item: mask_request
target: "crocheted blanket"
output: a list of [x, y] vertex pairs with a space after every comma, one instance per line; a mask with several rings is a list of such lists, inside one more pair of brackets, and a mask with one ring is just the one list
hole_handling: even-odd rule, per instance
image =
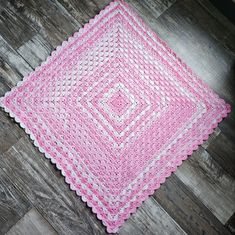
[[152, 194], [177, 168], [209, 135], [218, 124], [230, 111], [230, 105], [220, 98], [184, 63], [175, 54], [137, 15], [130, 6], [122, 1], [113, 1], [93, 19], [55, 50], [50, 57], [0, 100], [1, 106], [24, 128], [41, 152], [55, 164], [61, 171], [66, 181], [87, 204], [107, 228], [107, 232], [116, 232], [124, 222], [148, 196]]

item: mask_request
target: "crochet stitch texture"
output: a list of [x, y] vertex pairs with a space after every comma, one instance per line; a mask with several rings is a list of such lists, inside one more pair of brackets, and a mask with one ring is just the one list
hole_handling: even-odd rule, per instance
[[26, 131], [34, 141], [35, 145], [60, 169], [71, 189], [75, 191], [88, 205], [107, 228], [107, 232], [115, 232], [146, 198], [154, 192], [177, 167], [205, 140], [222, 119], [230, 112], [230, 105], [220, 98], [182, 62], [168, 46], [142, 21], [128, 4], [121, 1], [113, 1], [93, 19], [55, 50], [50, 57], [0, 100], [1, 105]]

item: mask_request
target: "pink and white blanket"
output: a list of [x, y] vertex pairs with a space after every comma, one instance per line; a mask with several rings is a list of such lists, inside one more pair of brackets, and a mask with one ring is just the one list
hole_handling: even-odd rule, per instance
[[167, 45], [142, 21], [128, 4], [121, 1], [113, 1], [93, 19], [55, 50], [50, 57], [0, 100], [3, 108], [21, 125], [34, 141], [35, 145], [60, 169], [66, 181], [87, 204], [107, 228], [108, 233], [115, 232], [146, 198], [154, 192], [177, 168], [213, 131], [218, 124], [230, 111], [230, 106], [216, 94], [185, 65]]

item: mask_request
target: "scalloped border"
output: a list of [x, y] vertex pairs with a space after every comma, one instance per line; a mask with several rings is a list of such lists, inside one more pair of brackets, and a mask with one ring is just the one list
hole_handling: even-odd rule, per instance
[[200, 79], [197, 75], [193, 73], [192, 69], [187, 66], [170, 48], [165, 41], [160, 38], [146, 24], [130, 6], [130, 5], [122, 0], [115, 0], [111, 2], [94, 17], [90, 19], [87, 23], [71, 36], [69, 37], [59, 45], [51, 53], [44, 62], [39, 65], [31, 72], [20, 81], [9, 91], [7, 91], [3, 97], [0, 97], [0, 105], [6, 113], [18, 123], [23, 128], [40, 152], [44, 154], [46, 158], [50, 160], [52, 164], [53, 164], [61, 171], [61, 175], [64, 176], [64, 180], [69, 186], [70, 190], [75, 192], [87, 205], [102, 223], [106, 228], [108, 233], [116, 233], [121, 225], [129, 218], [131, 214], [135, 213], [136, 211], [148, 197], [152, 196], [157, 189], [161, 186], [172, 173], [176, 171], [179, 166], [195, 151], [196, 151], [203, 142], [209, 138], [209, 135], [213, 133], [215, 128], [217, 128], [219, 123], [231, 112], [231, 107], [227, 102], [225, 112], [222, 116], [217, 118], [216, 120], [203, 136], [201, 136], [200, 140], [195, 141], [196, 143], [189, 149], [188, 149], [187, 153], [180, 156], [176, 164], [173, 168], [169, 168], [165, 172], [163, 177], [156, 183], [156, 178], [152, 178], [153, 184], [150, 188], [151, 182], [148, 183], [148, 193], [144, 193], [141, 191], [136, 195], [142, 194], [141, 200], [136, 201], [135, 207], [129, 207], [129, 211], [122, 218], [118, 223], [115, 228], [111, 228], [103, 221], [102, 216], [97, 210], [93, 207], [92, 202], [89, 202], [84, 195], [79, 194], [78, 190], [72, 184], [61, 167], [54, 160], [42, 147], [40, 147], [36, 139], [33, 134], [23, 123], [11, 110], [4, 106], [2, 100], [6, 97], [18, 87], [30, 79], [31, 76], [37, 71], [49, 63], [66, 45], [77, 37], [85, 31], [89, 29], [92, 22], [102, 15], [102, 13], [106, 11], [116, 2], [123, 4], [132, 11], [141, 23], [145, 25], [162, 45], [182, 66], [190, 75], [196, 77], [207, 89], [212, 90], [207, 84]]

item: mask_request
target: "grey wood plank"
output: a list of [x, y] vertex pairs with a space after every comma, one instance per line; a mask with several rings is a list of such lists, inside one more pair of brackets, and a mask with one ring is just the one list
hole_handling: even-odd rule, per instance
[[40, 34], [35, 34], [31, 39], [26, 42], [21, 46], [17, 49], [17, 51], [28, 64], [34, 69], [38, 66], [44, 61], [45, 61], [48, 56], [50, 55], [53, 50], [53, 49], [52, 45], [48, 44], [50, 43], [44, 39]]
[[218, 126], [214, 131], [209, 137], [206, 141], [205, 140], [201, 146], [205, 149], [207, 149], [209, 145], [214, 143], [214, 141], [221, 132], [220, 128]]
[[[194, 12], [194, 16], [196, 17], [202, 28], [203, 28], [208, 32], [226, 48], [227, 50], [235, 55], [234, 45], [235, 37], [235, 26], [227, 20], [225, 20], [225, 18], [217, 9], [217, 12], [210, 2], [208, 0], [204, 1], [198, 0], [200, 1], [194, 1], [190, 4], [189, 5], [187, 0], [183, 0], [184, 4], [185, 7], [190, 10]], [[209, 8], [209, 12], [207, 11], [198, 11], [199, 6], [204, 8], [205, 9]]]
[[16, 85], [18, 81], [22, 80], [23, 76], [29, 75], [28, 74], [32, 71], [33, 71], [32, 67], [8, 44], [0, 34], [0, 57], [2, 62], [1, 65], [1, 77], [3, 78], [4, 82], [10, 86], [14, 86]]
[[[111, 0], [97, 1], [99, 0], [86, 1], [84, 0], [80, 1], [72, 0], [68, 1], [64, 0], [56, 0], [62, 5], [63, 5], [72, 16], [77, 19], [80, 24], [83, 25], [86, 23], [97, 14], [98, 14], [100, 10], [101, 10], [111, 2]], [[135, 8], [137, 8], [142, 14], [146, 11], [142, 9], [144, 8], [148, 8], [152, 10], [157, 17], [159, 16], [175, 2], [177, 0], [168, 0], [164, 1], [158, 0], [152, 1], [148, 0], [140, 1], [132, 0], [128, 0], [130, 1], [125, 1], [127, 2]]]
[[141, 230], [136, 228], [136, 227], [135, 223], [129, 220], [124, 223], [124, 224], [119, 230], [118, 234], [122, 234], [125, 235], [127, 234], [130, 235], [128, 234], [133, 235], [142, 235], [145, 233]]
[[112, 1], [113, 0], [105, 0], [101, 1], [97, 0], [91, 0], [91, 2], [93, 2], [97, 7], [96, 13], [97, 11], [97, 13]]
[[228, 221], [227, 220], [226, 226], [231, 232], [233, 235], [235, 232], [235, 212]]
[[159, 204], [153, 197], [149, 197], [141, 206], [121, 228], [119, 234], [135, 234], [135, 229], [130, 230], [129, 228], [129, 224], [133, 223], [134, 226], [139, 226], [137, 227], [141, 229], [142, 233], [142, 234], [151, 235], [149, 234], [156, 235], [167, 235], [172, 234], [187, 235], [184, 231], [170, 216]]
[[[212, 15], [217, 22], [219, 22], [219, 28], [225, 33], [219, 33], [218, 30], [215, 36], [222, 42], [226, 49], [232, 52], [233, 53], [235, 53], [235, 42], [234, 44], [235, 38], [235, 27], [233, 23], [229, 21], [229, 19], [225, 16], [212, 4], [210, 0], [197, 0], [202, 7], [206, 10], [208, 15]], [[217, 27], [217, 24], [214, 24], [212, 20], [211, 23], [210, 23], [212, 27]], [[210, 28], [207, 30], [211, 30]]]
[[235, 143], [226, 135], [222, 132], [222, 133], [218, 135], [218, 137], [214, 140], [213, 144], [209, 145], [207, 149], [207, 150], [214, 159], [228, 172], [234, 177], [235, 177], [235, 158], [234, 160], [235, 152]]
[[55, 230], [53, 228], [39, 213], [35, 208], [33, 208], [28, 212], [5, 234], [8, 235], [55, 235], [57, 234]]
[[81, 25], [82, 26], [86, 23], [97, 14], [98, 14], [100, 10], [101, 10], [111, 2], [111, 0], [97, 1], [87, 1], [83, 0], [79, 1], [73, 0], [68, 1], [64, 0], [56, 0], [60, 3]]
[[65, 9], [62, 5], [58, 4], [58, 2], [54, 0], [52, 1], [43, 0], [39, 1], [34, 0], [26, 1], [28, 0], [23, 0], [19, 2], [15, 0], [9, 2], [12, 12], [16, 15], [21, 15], [28, 23], [32, 27], [46, 39], [54, 48], [59, 45], [69, 36], [73, 34], [80, 25]]
[[210, 210], [217, 218], [222, 224], [226, 223], [235, 211], [235, 180], [211, 157], [207, 151], [200, 147], [198, 151], [194, 152], [192, 156], [179, 167], [175, 173], [175, 174], [200, 201], [210, 209]]
[[127, 2], [134, 7], [134, 9], [143, 17], [144, 15], [144, 17], [148, 16], [149, 12], [156, 18], [158, 17], [174, 4], [177, 1], [175, 0], [164, 0], [166, 1], [157, 0], [151, 1], [153, 0], [144, 0], [140, 1], [136, 0], [129, 0], [125, 1]]
[[[10, 3], [10, 1], [6, 1], [2, 0], [0, 2], [0, 13], [1, 11], [0, 18], [0, 27], [1, 35], [12, 47], [17, 48], [32, 37], [34, 35], [35, 35], [36, 31], [22, 15], [23, 14], [15, 14], [15, 12]], [[22, 7], [20, 6], [22, 5], [18, 4], [19, 8]]]
[[[219, 126], [222, 132], [227, 138], [229, 141], [234, 143], [235, 145], [235, 111], [234, 107], [235, 107], [233, 104], [232, 106], [232, 110], [228, 117], [221, 122]], [[231, 86], [235, 87], [232, 83]]]
[[0, 166], [11, 179], [19, 190], [24, 193], [33, 205], [39, 212], [53, 227], [59, 234], [64, 234], [68, 235], [77, 234], [105, 234], [105, 229], [101, 223], [81, 199], [73, 191], [69, 190], [68, 186], [65, 182], [59, 171], [55, 171], [54, 165], [53, 165], [29, 142], [27, 138], [21, 138], [14, 146], [4, 153]]
[[173, 174], [166, 181], [159, 189], [155, 192], [154, 197], [158, 202], [168, 213], [181, 227], [186, 233], [191, 235], [206, 234], [211, 234], [215, 235], [218, 234], [225, 235], [230, 233], [210, 211], [207, 207], [205, 207], [195, 195], [189, 191], [185, 185], [179, 180], [177, 176]]
[[[30, 210], [31, 206], [31, 205], [25, 197], [20, 191], [16, 189], [9, 178], [1, 168], [0, 169], [0, 234], [4, 234], [6, 232], [26, 213]], [[2, 161], [2, 156], [0, 156], [0, 161]]]
[[13, 145], [23, 136], [25, 135], [25, 132], [20, 128], [18, 124], [13, 121], [3, 110], [0, 110], [0, 150], [0, 154], [4, 153], [6, 151]]
[[9, 65], [0, 55], [0, 96], [4, 96], [5, 93], [11, 89], [11, 87], [13, 87], [16, 82], [21, 80], [21, 76], [10, 66]]

